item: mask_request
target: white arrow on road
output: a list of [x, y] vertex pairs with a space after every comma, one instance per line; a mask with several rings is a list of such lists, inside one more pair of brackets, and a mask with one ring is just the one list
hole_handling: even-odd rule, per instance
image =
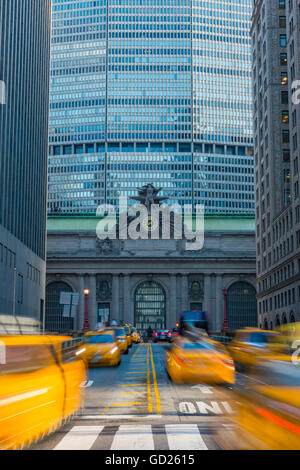
[[86, 388], [90, 387], [93, 383], [93, 380], [88, 380], [90, 381], [86, 381], [82, 382], [80, 386], [82, 387], [80, 388]]
[[212, 387], [205, 386], [200, 384], [190, 387], [193, 389], [198, 389], [202, 392], [200, 393], [207, 394], [213, 394]]

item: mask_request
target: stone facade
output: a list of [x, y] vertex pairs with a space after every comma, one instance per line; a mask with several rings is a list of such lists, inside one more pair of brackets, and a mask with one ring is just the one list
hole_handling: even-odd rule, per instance
[[300, 144], [299, 137], [300, 107], [292, 102], [292, 83], [300, 78], [299, 61], [299, 9], [298, 2], [274, 2], [267, 0], [255, 0], [252, 21], [253, 73], [254, 121], [256, 201], [257, 288], [258, 292], [259, 326], [272, 329], [277, 325], [292, 321], [300, 321], [300, 213], [298, 160]]
[[[121, 240], [101, 241], [96, 236], [92, 221], [87, 219], [80, 221], [75, 218], [57, 217], [50, 221], [48, 229], [47, 272], [47, 292], [57, 282], [63, 282], [80, 295], [79, 304], [74, 322], [74, 329], [82, 329], [85, 308], [83, 290], [89, 287], [88, 308], [90, 326], [94, 327], [99, 319], [99, 311], [108, 306], [111, 318], [121, 319], [136, 324], [136, 289], [145, 281], [153, 282], [162, 287], [166, 297], [165, 314], [166, 319], [165, 327], [169, 328], [174, 327], [182, 310], [201, 307], [208, 312], [210, 330], [217, 332], [221, 330], [224, 316], [224, 302], [222, 288], [228, 288], [239, 281], [246, 282], [251, 286], [255, 286], [255, 249], [254, 220], [225, 218], [217, 218], [213, 221], [206, 222], [205, 239], [203, 250], [194, 252], [185, 250], [185, 240]], [[76, 232], [72, 227], [77, 227]], [[82, 230], [77, 229], [81, 225]]]

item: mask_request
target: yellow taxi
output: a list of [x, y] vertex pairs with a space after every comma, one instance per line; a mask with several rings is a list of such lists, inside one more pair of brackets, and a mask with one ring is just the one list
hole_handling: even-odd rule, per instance
[[140, 338], [137, 330], [135, 327], [131, 327], [131, 332], [132, 342], [136, 344], [140, 342]]
[[8, 336], [0, 336], [0, 446], [1, 450], [21, 449], [25, 447], [58, 428], [66, 419], [77, 412], [82, 405], [83, 391], [80, 385], [86, 380], [86, 368], [82, 356], [85, 349], [70, 337], [56, 336], [26, 335]]
[[132, 341], [131, 330], [131, 326], [127, 324], [124, 327], [127, 338], [128, 343], [128, 347], [130, 348], [132, 347], [133, 339]]
[[115, 331], [114, 332], [116, 336], [116, 340], [119, 348], [122, 353], [127, 354], [128, 354], [129, 351], [128, 346], [128, 342], [127, 335], [126, 335], [124, 327], [113, 326], [111, 327], [107, 327], [106, 331], [107, 330], [111, 331]]
[[206, 337], [200, 337], [194, 340], [179, 335], [174, 341], [172, 348], [166, 351], [166, 366], [167, 372], [172, 381], [176, 383], [224, 383], [233, 384], [235, 381], [235, 370], [233, 361], [223, 345]]
[[83, 357], [86, 362], [90, 367], [101, 366], [119, 366], [121, 359], [121, 352], [118, 346], [116, 336], [114, 331], [110, 330], [105, 330], [92, 334], [86, 335], [84, 339], [84, 344], [85, 352], [83, 353]]
[[282, 343], [286, 348], [288, 353], [296, 355], [297, 351], [300, 346], [300, 322], [296, 323], [293, 323], [282, 325], [276, 328], [276, 329], [280, 335], [280, 343]]
[[235, 362], [236, 368], [239, 370], [247, 370], [252, 368], [259, 362], [285, 353], [285, 349], [284, 345], [280, 344], [280, 337], [278, 332], [274, 331], [263, 330], [256, 328], [244, 328], [246, 329], [236, 331], [233, 339], [228, 346], [229, 351]]
[[284, 360], [266, 360], [255, 368], [254, 376], [256, 385], [241, 389], [236, 396], [237, 409], [234, 417], [237, 427], [237, 434], [243, 449], [274, 450], [300, 450], [300, 369], [299, 364], [294, 364], [287, 355]]

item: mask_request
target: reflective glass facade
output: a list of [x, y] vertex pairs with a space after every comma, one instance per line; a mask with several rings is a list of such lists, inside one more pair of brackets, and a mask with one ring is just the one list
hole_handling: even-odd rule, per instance
[[206, 205], [207, 212], [253, 212], [254, 206], [252, 134], [250, 28], [251, 7], [248, 0], [188, 0], [107, 0], [79, 2], [73, 0], [53, 0], [53, 20], [50, 117], [49, 197], [48, 208], [50, 212], [95, 212], [97, 205], [106, 202], [116, 204], [120, 195], [136, 195], [136, 188], [150, 182], [159, 187], [163, 187], [162, 194], [169, 197], [169, 203], [201, 203]]
[[0, 81], [5, 84], [5, 104], [0, 104], [0, 224], [37, 255], [45, 260], [47, 172], [47, 152], [49, 79], [50, 30], [50, 0], [7, 0], [0, 3]]
[[41, 320], [44, 312], [46, 265], [47, 174], [48, 150], [49, 83], [50, 65], [50, 39], [51, 15], [50, 0], [0, 0], [0, 83], [5, 83], [5, 92], [0, 101], [0, 186], [1, 190], [0, 201], [0, 315], [26, 316]]

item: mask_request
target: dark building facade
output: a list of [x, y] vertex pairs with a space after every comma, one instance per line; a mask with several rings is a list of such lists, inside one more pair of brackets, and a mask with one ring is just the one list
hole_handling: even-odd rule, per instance
[[50, 0], [6, 0], [0, 2], [0, 78], [1, 88], [0, 111], [0, 185], [1, 189], [0, 204], [0, 314], [14, 314], [32, 316], [39, 318], [43, 309], [45, 281], [46, 214], [47, 180], [47, 148], [49, 97], [50, 31], [51, 19]]
[[255, 168], [257, 279], [259, 326], [272, 329], [279, 324], [300, 321], [300, 210], [299, 187], [299, 160], [300, 112], [299, 103], [294, 98], [294, 87], [299, 79], [299, 26], [300, 22], [299, 9], [299, 2], [287, 0], [255, 0], [252, 21], [253, 69], [254, 125]]

